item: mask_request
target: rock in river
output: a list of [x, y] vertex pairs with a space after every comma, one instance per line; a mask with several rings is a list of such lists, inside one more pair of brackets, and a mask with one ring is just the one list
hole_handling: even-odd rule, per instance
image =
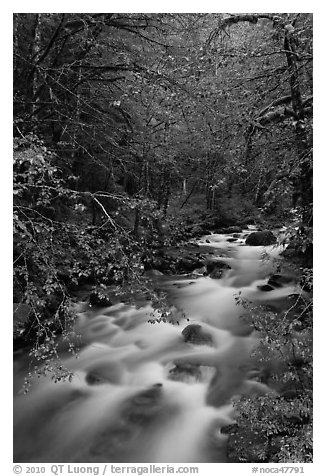
[[189, 325], [183, 329], [182, 334], [184, 337], [184, 341], [187, 342], [198, 345], [213, 345], [213, 340], [211, 335], [203, 331], [202, 326], [198, 324], [191, 324]]
[[246, 240], [246, 245], [253, 246], [266, 246], [274, 244], [277, 240], [273, 233], [271, 231], [267, 230], [265, 231], [260, 231], [254, 232], [249, 235]]

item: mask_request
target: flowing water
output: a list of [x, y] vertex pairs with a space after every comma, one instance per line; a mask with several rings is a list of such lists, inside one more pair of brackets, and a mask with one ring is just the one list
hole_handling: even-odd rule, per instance
[[[242, 316], [248, 311], [234, 299], [241, 292], [241, 297], [258, 304], [274, 304], [295, 291], [295, 283], [264, 293], [256, 287], [265, 283], [278, 264], [280, 248], [276, 246], [250, 247], [244, 244], [247, 231], [234, 242], [226, 241], [231, 237], [224, 235], [209, 235], [198, 242], [202, 249], [211, 252], [210, 257], [219, 256], [232, 268], [225, 271], [221, 279], [212, 279], [206, 276], [193, 277], [185, 276], [160, 276], [156, 278], [158, 286], [166, 291], [178, 317], [175, 323], [150, 323], [154, 311], [150, 304], [139, 308], [121, 303], [101, 310], [85, 309], [78, 314], [75, 331], [81, 334], [84, 344], [78, 358], [63, 355], [63, 363], [75, 373], [71, 382], [53, 383], [49, 377], [43, 377], [33, 384], [27, 395], [22, 395], [19, 389], [23, 373], [21, 357], [16, 359], [16, 379], [14, 403], [14, 462], [87, 462], [184, 463], [227, 462], [226, 451], [227, 436], [220, 429], [234, 422], [235, 416], [231, 398], [243, 394], [261, 394], [270, 391], [268, 387], [252, 379], [255, 364], [250, 360], [250, 354], [258, 339]], [[186, 331], [182, 332], [188, 325], [201, 325], [200, 334], [205, 337], [201, 343], [185, 339]]]

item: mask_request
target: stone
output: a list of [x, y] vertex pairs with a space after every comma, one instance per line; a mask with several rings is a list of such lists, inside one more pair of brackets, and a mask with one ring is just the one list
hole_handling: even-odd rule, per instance
[[165, 276], [163, 275], [165, 274], [160, 271], [156, 269], [148, 269], [150, 270], [146, 270], [146, 272], [145, 272], [148, 277], [152, 277]]
[[271, 285], [267, 284], [263, 285], [260, 285], [256, 287], [261, 291], [267, 292], [268, 291], [273, 291], [274, 289]]
[[89, 370], [85, 377], [86, 383], [91, 386], [111, 383], [112, 384], [116, 384], [120, 383], [122, 377], [123, 371], [123, 367], [121, 363], [115, 362], [107, 362], [107, 363], [100, 365], [93, 369]]
[[207, 274], [213, 279], [220, 279], [222, 276], [224, 271], [227, 270], [231, 269], [231, 268], [228, 264], [221, 260], [214, 260], [216, 261], [211, 261], [207, 263], [206, 267], [207, 271]]
[[112, 306], [112, 302], [110, 298], [109, 297], [97, 292], [92, 292], [90, 295], [89, 300], [89, 304], [90, 306], [103, 307], [107, 307]]
[[248, 217], [243, 220], [244, 225], [255, 225], [256, 223], [256, 219], [253, 217]]
[[209, 274], [217, 268], [220, 269], [231, 269], [231, 268], [225, 261], [221, 260], [214, 260], [207, 263], [206, 266], [207, 271]]
[[193, 275], [198, 276], [207, 274], [206, 273], [206, 268], [207, 267], [203, 266], [202, 267], [197, 269], [197, 268], [193, 271]]
[[193, 379], [197, 381], [200, 381], [202, 375], [201, 373], [200, 366], [195, 364], [176, 364], [169, 372], [169, 379], [175, 381], [179, 381], [183, 382], [186, 380]]
[[103, 384], [110, 383], [110, 381], [99, 375], [95, 373], [91, 372], [86, 375], [85, 380], [87, 384], [92, 386], [95, 385], [99, 385]]
[[225, 231], [227, 234], [240, 233], [242, 232], [242, 228], [239, 226], [232, 226], [225, 228]]
[[215, 232], [215, 233], [220, 234], [230, 234], [230, 235], [234, 233], [240, 233], [242, 232], [242, 228], [239, 226], [230, 226], [226, 227], [219, 227]]
[[213, 339], [211, 335], [203, 330], [201, 325], [197, 324], [191, 324], [189, 325], [183, 329], [182, 334], [184, 338], [184, 341], [192, 344], [199, 345], [208, 345], [213, 346]]
[[294, 278], [293, 277], [288, 275], [274, 274], [268, 279], [268, 283], [266, 283], [273, 287], [275, 288], [279, 288], [284, 286], [282, 285], [286, 285], [294, 282]]
[[253, 232], [247, 237], [246, 242], [245, 240], [246, 245], [253, 246], [266, 246], [270, 245], [275, 244], [277, 240], [273, 233], [268, 230], [264, 230], [266, 231], [261, 231]]
[[203, 267], [204, 263], [204, 262], [201, 258], [192, 256], [185, 256], [180, 259], [177, 264], [177, 270], [180, 272], [191, 272], [195, 270], [196, 269]]
[[238, 427], [239, 426], [235, 423], [234, 423], [221, 427], [221, 430], [220, 430], [222, 434], [230, 434], [236, 431]]
[[123, 418], [129, 423], [143, 426], [148, 424], [158, 417], [162, 416], [164, 404], [162, 400], [162, 383], [157, 383], [148, 389], [137, 394], [126, 402], [123, 411]]
[[189, 231], [192, 236], [199, 236], [207, 234], [211, 233], [210, 232], [210, 226], [206, 224], [196, 224], [190, 227], [189, 226]]
[[300, 257], [300, 252], [294, 248], [293, 248], [289, 246], [279, 254], [285, 258], [291, 259]]
[[213, 279], [221, 279], [223, 275], [223, 269], [221, 269], [217, 268], [213, 270], [209, 275], [210, 278]]

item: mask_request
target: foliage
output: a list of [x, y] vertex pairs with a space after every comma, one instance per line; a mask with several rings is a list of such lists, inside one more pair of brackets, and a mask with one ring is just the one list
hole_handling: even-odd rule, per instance
[[[77, 177], [79, 188], [85, 190], [125, 191], [131, 196], [137, 195], [154, 200], [166, 215], [170, 199], [185, 187], [190, 197], [195, 193], [204, 195], [203, 207], [215, 209], [219, 194], [239, 202], [244, 197], [270, 214], [280, 214], [281, 218], [291, 206], [311, 207], [312, 91], [312, 35], [311, 14], [258, 14], [246, 15], [206, 14], [127, 14], [18, 14], [14, 16], [14, 88], [15, 134], [20, 130], [24, 135], [32, 130], [57, 150], [65, 167]], [[301, 210], [306, 222], [306, 212]]]
[[[75, 316], [72, 310], [74, 290], [84, 283], [92, 284], [100, 288], [110, 284], [116, 286], [116, 295], [123, 294], [127, 285], [133, 284], [132, 294], [137, 292], [137, 282], [139, 289], [147, 289], [147, 283], [143, 277], [143, 250], [149, 248], [156, 238], [151, 220], [154, 220], [153, 206], [149, 201], [129, 200], [120, 196], [116, 198], [120, 211], [137, 209], [139, 214], [139, 222], [147, 233], [137, 238], [132, 230], [128, 233], [106, 211], [105, 220], [100, 227], [90, 226], [86, 206], [82, 204], [86, 195], [68, 187], [70, 178], [65, 178], [58, 165], [58, 157], [38, 139], [33, 134], [14, 141], [14, 300], [28, 305], [32, 310], [27, 328], [21, 331], [26, 341], [32, 344], [31, 356], [38, 362], [44, 364], [43, 370], [52, 372], [56, 380], [71, 376], [53, 361], [58, 361], [56, 336], [60, 333], [67, 344], [70, 352], [74, 352], [75, 339], [71, 327]], [[98, 204], [99, 197], [94, 197]]]
[[304, 293], [293, 296], [287, 309], [280, 315], [260, 307], [256, 308], [251, 303], [245, 303], [245, 307], [251, 312], [250, 321], [260, 337], [259, 344], [253, 354], [253, 359], [259, 369], [258, 378], [261, 382], [268, 385], [272, 392], [263, 395], [251, 396], [242, 396], [235, 404], [237, 415], [237, 423], [230, 433], [229, 452], [232, 459], [241, 462], [284, 462], [291, 463], [312, 462], [312, 303]]
[[164, 309], [161, 297], [155, 294], [143, 275], [144, 266], [162, 246], [176, 243], [210, 227], [238, 224], [244, 219], [275, 216], [285, 221], [291, 221], [291, 209], [296, 208], [301, 220], [287, 235], [293, 246], [307, 257], [312, 256], [312, 14], [248, 14], [28, 13], [14, 15], [14, 287], [14, 302], [26, 302], [32, 309], [29, 325], [23, 333], [34, 345], [35, 358], [49, 363], [56, 352], [53, 340], [59, 331], [69, 338], [73, 292], [82, 284], [92, 285], [99, 295], [112, 285], [118, 298], [145, 294]]

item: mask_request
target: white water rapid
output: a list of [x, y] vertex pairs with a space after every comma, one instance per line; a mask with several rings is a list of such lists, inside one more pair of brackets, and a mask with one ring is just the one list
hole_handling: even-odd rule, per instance
[[[278, 246], [252, 247], [244, 245], [247, 230], [235, 242], [228, 242], [228, 235], [209, 235], [198, 241], [199, 245], [208, 249], [232, 268], [225, 271], [221, 279], [206, 277], [162, 277], [161, 287], [166, 290], [175, 308], [184, 312], [185, 317], [178, 318], [179, 324], [161, 323], [149, 324], [153, 310], [150, 304], [139, 309], [133, 306], [120, 304], [106, 308], [80, 311], [76, 324], [76, 332], [81, 334], [84, 344], [78, 359], [70, 356], [63, 357], [63, 364], [74, 372], [72, 382], [53, 383], [47, 376], [36, 380], [27, 395], [23, 395], [19, 390], [24, 369], [20, 369], [19, 356], [16, 360], [16, 381], [14, 401], [14, 462], [87, 462], [184, 463], [227, 462], [226, 451], [227, 436], [220, 429], [234, 422], [235, 417], [231, 398], [241, 394], [266, 393], [269, 388], [250, 378], [256, 365], [250, 361], [250, 354], [258, 338], [241, 316], [247, 311], [234, 300], [241, 290], [241, 297], [260, 304], [271, 304], [285, 298], [295, 291], [295, 282], [265, 293], [256, 286], [266, 284], [268, 278], [275, 270], [280, 250]], [[199, 344], [186, 339], [182, 331], [190, 325], [201, 325], [200, 333], [205, 339]]]

